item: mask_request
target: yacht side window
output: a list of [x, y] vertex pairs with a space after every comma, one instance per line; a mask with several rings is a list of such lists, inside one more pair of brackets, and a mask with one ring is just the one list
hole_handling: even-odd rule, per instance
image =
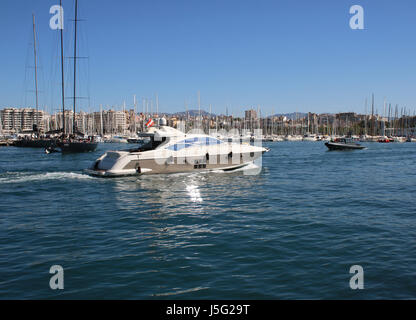
[[166, 144], [170, 141], [170, 138], [168, 137], [162, 137], [162, 139], [160, 140], [155, 140], [154, 143], [154, 149], [160, 148], [161, 147]]
[[206, 144], [209, 145], [221, 144], [223, 142], [220, 140], [215, 138], [209, 137], [207, 137], [206, 140]]

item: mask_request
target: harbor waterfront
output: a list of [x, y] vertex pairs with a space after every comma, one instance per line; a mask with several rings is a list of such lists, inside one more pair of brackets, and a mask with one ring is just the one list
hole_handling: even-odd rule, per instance
[[[259, 312], [283, 314], [277, 300], [416, 300], [416, 79], [414, 75], [416, 46], [414, 41], [416, 2], [368, 1], [354, 4], [347, 0], [297, 1], [168, 1], [0, 0], [0, 38], [6, 47], [0, 51], [0, 220], [0, 300], [139, 300], [139, 312], [155, 318], [245, 316], [259, 319]], [[264, 301], [271, 307], [270, 311], [259, 306]]]
[[73, 124], [87, 135], [98, 135], [105, 136], [109, 140], [116, 135], [132, 136], [146, 128], [145, 124], [149, 119], [162, 117], [166, 119], [169, 126], [176, 127], [180, 123], [184, 123], [186, 131], [199, 127], [206, 131], [213, 130], [227, 130], [252, 131], [256, 129], [262, 129], [265, 136], [274, 136], [303, 135], [319, 136], [346, 135], [397, 136], [416, 137], [416, 114], [408, 109], [402, 108], [400, 115], [397, 106], [394, 115], [391, 108], [382, 115], [378, 114], [358, 114], [354, 112], [327, 113], [317, 114], [312, 112], [304, 113], [295, 112], [291, 113], [261, 116], [261, 108], [245, 110], [244, 118], [232, 115], [216, 114], [199, 109], [173, 113], [157, 112], [150, 112], [147, 108], [143, 108], [143, 112], [138, 112], [135, 106], [126, 111], [126, 105], [106, 109], [91, 113], [65, 111], [65, 122], [61, 113], [50, 115], [44, 112], [29, 108], [6, 108], [0, 109], [0, 135], [30, 135], [33, 125], [37, 125], [41, 133], [61, 131], [64, 123], [66, 133], [72, 133]]
[[[416, 143], [362, 143], [366, 150], [342, 152], [329, 152], [323, 142], [288, 142], [262, 143], [271, 150], [263, 155], [261, 174], [250, 176], [242, 172], [174, 174], [106, 179], [91, 177], [83, 172], [105, 151], [127, 148], [125, 144], [99, 144], [95, 152], [76, 154], [44, 153], [43, 149], [7, 147], [0, 148], [0, 299], [91, 299], [96, 298], [185, 299], [416, 299], [415, 271], [416, 259], [416, 221], [414, 199], [416, 192]], [[65, 290], [51, 290], [49, 286], [52, 265], [61, 265], [65, 272]], [[352, 275], [349, 271], [352, 265], [361, 265], [365, 273], [365, 290], [351, 290], [349, 284]]]

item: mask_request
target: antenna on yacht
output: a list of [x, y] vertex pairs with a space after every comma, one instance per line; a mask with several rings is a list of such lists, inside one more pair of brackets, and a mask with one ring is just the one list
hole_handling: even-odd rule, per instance
[[161, 118], [159, 118], [158, 124], [159, 122], [159, 127], [164, 126], [168, 125], [167, 124], [167, 120], [163, 117]]

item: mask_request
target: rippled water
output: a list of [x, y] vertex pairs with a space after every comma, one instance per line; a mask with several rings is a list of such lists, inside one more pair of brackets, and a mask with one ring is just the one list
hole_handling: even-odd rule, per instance
[[[286, 142], [269, 144], [272, 150], [263, 157], [263, 169], [260, 175], [248, 176], [241, 173], [180, 174], [107, 179], [91, 177], [82, 173], [105, 149], [122, 147], [103, 143], [95, 153], [70, 155], [46, 154], [36, 149], [0, 148], [0, 298], [52, 298], [241, 299], [322, 299], [416, 298], [416, 144], [369, 144], [367, 150], [350, 152], [328, 152], [323, 143]], [[64, 268], [65, 290], [49, 289], [49, 268], [56, 263]], [[351, 290], [349, 268], [357, 263], [364, 268], [365, 290]]]

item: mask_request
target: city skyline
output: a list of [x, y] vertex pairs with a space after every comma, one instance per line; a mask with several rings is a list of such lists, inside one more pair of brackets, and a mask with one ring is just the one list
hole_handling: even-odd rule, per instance
[[[120, 4], [80, 0], [80, 15], [88, 21], [80, 23], [84, 36], [80, 44], [88, 48], [90, 74], [88, 95], [91, 101], [78, 103], [83, 111], [98, 111], [99, 107], [133, 105], [133, 95], [137, 96], [140, 111], [142, 98], [153, 99], [158, 95], [160, 112], [174, 113], [198, 107], [197, 91], [201, 93], [201, 108], [208, 112], [211, 104], [213, 113], [243, 115], [245, 109], [260, 107], [262, 114], [301, 112], [329, 113], [348, 112], [365, 113], [365, 98], [370, 106], [371, 93], [375, 94], [375, 106], [380, 114], [385, 100], [414, 111], [415, 92], [414, 60], [415, 46], [410, 40], [413, 30], [411, 13], [416, 5], [409, 1], [376, 3], [372, 1], [362, 1], [358, 3], [364, 8], [365, 30], [351, 30], [349, 24], [351, 3], [347, 1], [318, 1], [319, 5], [306, 2], [296, 3], [263, 1], [255, 7], [253, 2], [238, 3], [230, 0], [226, 3], [215, 1], [207, 3], [185, 1], [140, 3], [125, 1]], [[58, 32], [49, 28], [49, 8], [58, 1], [5, 1], [0, 4], [2, 15], [0, 37], [7, 46], [0, 53], [4, 72], [0, 74], [1, 107], [34, 107], [30, 84], [31, 14], [36, 14], [41, 79], [40, 108], [48, 106], [47, 112], [55, 112], [60, 109]], [[68, 58], [71, 40], [73, 0], [64, 0], [65, 20], [65, 45]], [[66, 90], [70, 90], [71, 74], [66, 70]], [[66, 109], [71, 108], [71, 102], [67, 101]]]
[[253, 109], [245, 110], [244, 117], [235, 117], [231, 115], [217, 115], [208, 113], [201, 110], [189, 110], [189, 112], [149, 114], [143, 113], [135, 113], [133, 109], [120, 111], [111, 109], [87, 113], [83, 111], [77, 113], [73, 116], [73, 110], [65, 110], [65, 122], [62, 116], [62, 112], [51, 114], [31, 108], [10, 108], [0, 109], [0, 134], [31, 134], [39, 129], [43, 133], [55, 133], [63, 130], [63, 120], [66, 127], [70, 132], [75, 119], [75, 127], [85, 134], [133, 134], [144, 130], [149, 121], [159, 122], [158, 118], [164, 118], [168, 126], [177, 128], [182, 126], [190, 128], [199, 127], [207, 132], [212, 129], [230, 130], [231, 128], [241, 130], [252, 130], [254, 126], [262, 129], [265, 134], [276, 129], [280, 126], [280, 134], [286, 129], [286, 134], [295, 128], [300, 129], [300, 134], [317, 133], [319, 126], [320, 134], [327, 134], [342, 131], [347, 133], [353, 130], [358, 134], [367, 135], [371, 130], [373, 137], [376, 132], [385, 135], [386, 130], [407, 135], [415, 133], [416, 116], [405, 109], [400, 110], [396, 107], [389, 105], [387, 114], [383, 116], [375, 113], [369, 114], [358, 114], [354, 112], [330, 113], [317, 114], [312, 112], [306, 113], [278, 114], [271, 116], [263, 116]]

